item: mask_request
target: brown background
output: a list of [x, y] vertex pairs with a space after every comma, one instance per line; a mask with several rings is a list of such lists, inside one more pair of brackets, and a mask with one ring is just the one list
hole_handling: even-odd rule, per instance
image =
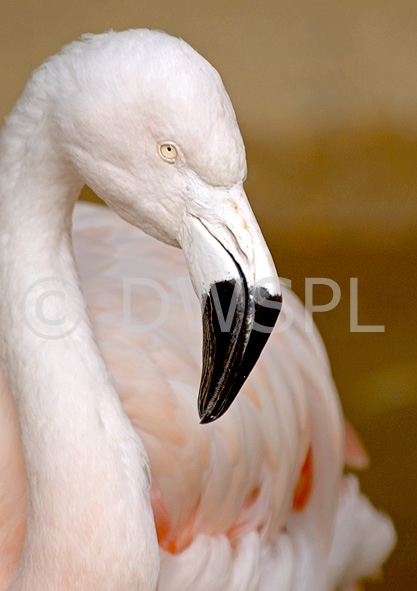
[[[249, 172], [246, 189], [282, 276], [292, 279], [295, 291], [303, 298], [305, 277], [329, 277], [340, 284], [342, 296], [340, 304], [332, 311], [314, 315], [326, 343], [345, 410], [366, 443], [372, 459], [371, 469], [361, 475], [362, 487], [377, 505], [392, 514], [399, 534], [398, 547], [385, 568], [383, 582], [366, 584], [368, 590], [414, 589], [417, 576], [416, 448], [417, 402], [417, 274], [417, 172], [417, 4], [415, 0], [351, 0], [345, 3], [332, 0], [187, 1], [183, 0], [0, 0], [0, 116], [9, 113], [33, 67], [84, 32], [141, 27], [158, 28], [184, 38], [219, 69], [233, 102], [247, 147]], [[349, 329], [349, 278], [359, 277], [359, 324], [385, 325], [385, 333], [351, 333]], [[330, 288], [315, 288], [315, 304], [330, 301]]]

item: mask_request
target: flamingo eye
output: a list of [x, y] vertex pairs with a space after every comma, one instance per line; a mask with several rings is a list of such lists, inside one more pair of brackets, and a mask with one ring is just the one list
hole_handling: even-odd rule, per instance
[[160, 145], [159, 150], [160, 154], [164, 160], [171, 162], [175, 161], [177, 157], [177, 151], [176, 147], [172, 144], [169, 143], [165, 143]]

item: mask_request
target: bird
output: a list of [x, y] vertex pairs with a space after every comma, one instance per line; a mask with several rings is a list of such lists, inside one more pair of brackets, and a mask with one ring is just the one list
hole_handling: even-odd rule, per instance
[[[0, 589], [10, 591], [94, 590], [107, 591], [324, 591], [353, 589], [357, 581], [376, 572], [395, 544], [395, 530], [389, 517], [375, 509], [360, 491], [357, 477], [344, 472], [345, 460], [357, 466], [366, 463], [365, 454], [351, 427], [346, 427], [325, 349], [316, 328], [306, 330], [306, 310], [287, 286], [280, 285], [273, 261], [245, 195], [246, 156], [234, 111], [217, 70], [185, 42], [160, 31], [139, 29], [82, 36], [36, 70], [0, 132], [0, 331]], [[76, 201], [85, 183], [109, 206]]]

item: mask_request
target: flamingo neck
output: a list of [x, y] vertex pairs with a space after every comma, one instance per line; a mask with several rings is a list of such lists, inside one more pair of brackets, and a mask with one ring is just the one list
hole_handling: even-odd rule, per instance
[[71, 213], [82, 184], [59, 156], [59, 146], [51, 135], [44, 112], [30, 113], [25, 94], [5, 125], [0, 136], [0, 274], [2, 293], [0, 300], [1, 362], [17, 406], [27, 478], [27, 530], [23, 555], [11, 589], [96, 589], [112, 591], [119, 589], [151, 590], [155, 588], [158, 565], [156, 540], [149, 495], [149, 474], [146, 454], [142, 444], [122, 408], [110, 374], [95, 341], [80, 288], [72, 250], [71, 231]]

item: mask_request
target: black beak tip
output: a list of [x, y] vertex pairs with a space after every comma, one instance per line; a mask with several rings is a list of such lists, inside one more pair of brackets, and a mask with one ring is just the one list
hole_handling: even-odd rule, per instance
[[200, 424], [208, 424], [213, 422], [222, 416], [230, 406], [228, 403], [227, 398], [226, 400], [221, 396], [218, 398], [207, 393], [204, 396], [201, 390], [200, 392], [198, 402], [198, 409], [200, 421]]
[[211, 403], [209, 402], [206, 406], [199, 400], [199, 410], [200, 424], [207, 424], [211, 423], [215, 421], [225, 414], [231, 405], [236, 396], [238, 392], [237, 390], [234, 395], [230, 396], [221, 396], [217, 399], [217, 403], [213, 403], [213, 398], [209, 397], [208, 399]]
[[[228, 410], [255, 364], [276, 322], [281, 308], [282, 300], [281, 295], [272, 295], [263, 286], [250, 294], [242, 273], [242, 289], [235, 291], [236, 281], [227, 281], [213, 285], [205, 302], [203, 317], [203, 372], [198, 401], [200, 424], [208, 424], [219, 418]], [[228, 309], [235, 296], [233, 320], [229, 330], [224, 330], [218, 318], [219, 312], [224, 316], [224, 311]], [[252, 317], [250, 329], [247, 321], [247, 317]], [[250, 306], [249, 301], [253, 302]]]
[[219, 417], [209, 414], [201, 417], [200, 415], [200, 424], [207, 424], [211, 423], [217, 419]]

